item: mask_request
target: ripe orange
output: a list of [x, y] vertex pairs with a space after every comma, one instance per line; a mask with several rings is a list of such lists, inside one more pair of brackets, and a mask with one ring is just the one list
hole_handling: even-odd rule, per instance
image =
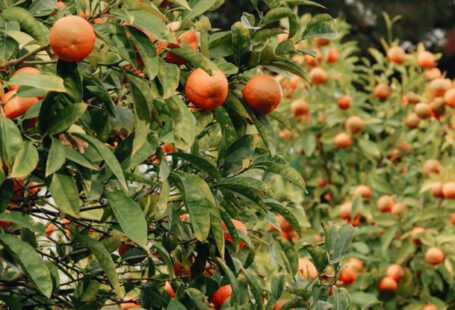
[[311, 260], [307, 258], [299, 258], [298, 268], [298, 272], [300, 276], [309, 281], [317, 277], [318, 276], [318, 272], [315, 266]]
[[[170, 44], [169, 47], [172, 48], [178, 48], [182, 46], [183, 45], [189, 45], [196, 52], [199, 48], [197, 33], [195, 30], [190, 30], [192, 31], [188, 31], [184, 32], [177, 37], [177, 44]], [[172, 53], [172, 51], [170, 51], [166, 53], [165, 60], [167, 62], [179, 65], [186, 64], [187, 60], [179, 56]]]
[[230, 298], [232, 294], [232, 288], [230, 284], [222, 286], [212, 295], [211, 301], [215, 306], [216, 309], [220, 309], [226, 301], [226, 300]]
[[395, 202], [393, 197], [388, 195], [383, 195], [378, 199], [376, 203], [377, 207], [380, 212], [391, 212], [392, 209]]
[[339, 278], [343, 283], [343, 284], [347, 285], [351, 284], [355, 282], [357, 278], [357, 274], [354, 268], [347, 266], [341, 270]]
[[286, 98], [291, 98], [296, 90], [305, 88], [305, 85], [302, 80], [299, 76], [293, 75], [288, 81], [286, 84], [285, 95]]
[[374, 93], [377, 98], [382, 101], [386, 100], [390, 95], [391, 94], [391, 90], [389, 86], [387, 84], [383, 83], [378, 83], [374, 89]]
[[444, 115], [445, 111], [445, 104], [444, 99], [440, 97], [436, 97], [431, 101], [429, 105], [432, 116], [436, 118], [437, 119], [439, 119], [440, 116]]
[[315, 50], [316, 56], [314, 57], [311, 55], [305, 55], [305, 60], [307, 64], [311, 67], [316, 67], [320, 62], [321, 64], [322, 58], [322, 54], [319, 49], [317, 49]]
[[290, 129], [286, 128], [282, 130], [279, 133], [279, 135], [283, 140], [288, 141], [292, 138], [292, 131]]
[[53, 223], [50, 223], [46, 226], [45, 233], [48, 238], [50, 238], [52, 234], [57, 228]]
[[[346, 219], [344, 220], [349, 221], [351, 220], [352, 206], [352, 202], [346, 202], [342, 204], [339, 209], [339, 217], [342, 219]], [[361, 211], [360, 208], [356, 210], [356, 215], [355, 213], [354, 217], [358, 217], [361, 215]]]
[[407, 128], [412, 129], [418, 128], [420, 123], [420, 119], [418, 115], [415, 113], [411, 113], [406, 116], [405, 124], [406, 123]]
[[295, 117], [296, 116], [297, 117], [308, 114], [309, 110], [309, 106], [307, 102], [305, 100], [301, 99], [296, 99], [298, 100], [294, 100], [291, 104], [291, 109]]
[[445, 198], [448, 199], [455, 199], [455, 182], [448, 182], [444, 184], [443, 187], [442, 191]]
[[346, 264], [346, 266], [350, 266], [348, 267], [352, 268], [358, 272], [362, 272], [364, 267], [363, 266], [363, 262], [359, 259], [355, 257], [352, 257]]
[[450, 80], [443, 78], [437, 78], [433, 80], [428, 84], [428, 88], [431, 94], [436, 97], [445, 96], [445, 93], [452, 88], [452, 84]]
[[[32, 67], [23, 67], [15, 71], [11, 77], [15, 77], [14, 76], [22, 73], [39, 74], [40, 72], [40, 70], [36, 68]], [[17, 90], [19, 87], [19, 85], [15, 84], [9, 84], [8, 86], [9, 90]]]
[[275, 79], [269, 75], [259, 75], [250, 79], [245, 86], [243, 90], [243, 99], [254, 112], [260, 114], [264, 115], [269, 113], [276, 109], [281, 101], [282, 97], [282, 92], [281, 87]]
[[355, 134], [356, 133], [358, 133], [362, 131], [364, 127], [364, 123], [362, 119], [360, 117], [356, 116], [352, 116], [348, 118], [345, 123], [345, 128], [349, 131]]
[[425, 229], [422, 227], [414, 227], [411, 232], [411, 240], [415, 243], [420, 243], [420, 240], [419, 235], [425, 233]]
[[417, 56], [417, 59], [418, 63], [422, 68], [427, 69], [435, 67], [436, 63], [435, 57], [434, 56], [431, 52], [425, 51], [424, 52], [420, 52]]
[[437, 306], [432, 304], [428, 304], [423, 307], [422, 308], [421, 310], [438, 310]]
[[337, 148], [344, 149], [349, 148], [351, 147], [353, 143], [351, 138], [347, 133], [341, 132], [343, 133], [338, 133], [335, 137], [334, 142]]
[[445, 257], [444, 256], [444, 252], [440, 249], [436, 247], [430, 247], [425, 253], [425, 258], [428, 263], [432, 265], [437, 265], [443, 262]]
[[5, 116], [12, 119], [23, 115], [30, 107], [39, 102], [39, 99], [35, 97], [28, 97], [26, 98], [16, 95], [18, 89], [12, 90], [6, 93], [2, 96], [1, 101], [5, 104], [4, 107]]
[[175, 298], [175, 294], [174, 290], [169, 281], [166, 281], [164, 286], [164, 290], [167, 292], [170, 297], [171, 298]]
[[401, 47], [397, 46], [393, 47], [391, 47], [387, 52], [387, 57], [390, 62], [395, 62], [393, 63], [401, 64], [403, 61], [405, 57], [405, 53], [403, 49]]
[[171, 153], [175, 151], [175, 147], [171, 144], [163, 144], [161, 147], [161, 148], [165, 154]]
[[430, 106], [426, 103], [421, 102], [421, 103], [416, 104], [414, 108], [414, 112], [416, 113], [419, 118], [424, 119], [428, 118], [432, 115], [431, 111]]
[[392, 278], [387, 276], [383, 278], [382, 278], [379, 283], [379, 290], [382, 292], [392, 293], [396, 291], [398, 286], [397, 282]]
[[281, 310], [284, 304], [285, 305], [288, 301], [284, 299], [280, 299], [282, 300], [277, 301], [275, 305], [270, 308], [270, 310]]
[[398, 216], [405, 212], [407, 208], [406, 204], [402, 203], [395, 203], [392, 208], [391, 213], [392, 214]]
[[441, 164], [439, 160], [435, 159], [427, 159], [423, 165], [422, 170], [423, 174], [428, 177], [429, 175], [433, 173], [435, 174], [439, 174], [441, 170]]
[[433, 196], [433, 197], [438, 198], [442, 198], [444, 197], [443, 190], [443, 183], [441, 182], [436, 182], [431, 185], [431, 192]]
[[200, 68], [198, 68], [191, 73], [186, 82], [185, 89], [185, 93], [187, 97], [196, 107], [207, 110], [213, 109], [223, 104], [227, 97], [229, 85], [227, 79], [222, 71], [217, 71], [211, 77], [207, 72]]
[[[238, 231], [246, 235], [248, 232], [247, 228], [242, 222], [235, 219], [231, 219], [232, 224], [233, 224], [237, 231]], [[223, 223], [222, 224], [222, 229], [225, 233], [224, 232], [224, 237], [226, 241], [233, 243], [233, 239], [231, 235], [228, 231], [228, 230], [227, 226]], [[245, 243], [242, 241], [240, 241], [239, 245], [239, 249], [241, 249], [244, 247]]]
[[[4, 230], [8, 228], [11, 223], [12, 222], [0, 220], [0, 228], [1, 226]], [[11, 212], [8, 210], [3, 211], [6, 213], [7, 213]]]
[[451, 213], [451, 222], [454, 226], [455, 224], [455, 213]]
[[331, 40], [326, 38], [319, 38], [319, 37], [315, 39], [315, 42], [318, 47], [326, 46], [330, 44], [331, 42]]
[[340, 56], [339, 51], [335, 48], [330, 48], [327, 55], [327, 61], [328, 63], [332, 63], [337, 62]]
[[352, 103], [352, 99], [351, 97], [347, 95], [344, 95], [340, 97], [338, 101], [338, 105], [341, 109], [346, 110], [349, 108]]
[[432, 80], [438, 78], [440, 78], [442, 75], [442, 73], [440, 69], [438, 68], [432, 68], [425, 70], [424, 75], [424, 76], [426, 80]]
[[355, 188], [353, 193], [355, 197], [357, 196], [361, 196], [363, 200], [367, 201], [371, 199], [372, 195], [372, 191], [370, 187], [366, 185], [360, 185]]
[[309, 76], [312, 84], [317, 85], [323, 84], [327, 81], [328, 77], [328, 76], [325, 70], [321, 68], [317, 67], [315, 68], [314, 68], [310, 71]]
[[81, 17], [72, 15], [73, 16], [67, 16], [60, 19], [54, 24], [50, 31], [50, 36], [49, 38], [51, 49], [59, 59], [69, 62], [79, 62], [86, 58], [93, 50], [95, 43], [95, 33], [91, 25], [86, 20]]
[[127, 302], [120, 304], [120, 309], [123, 310], [138, 309], [142, 309], [139, 303], [135, 302]]
[[66, 8], [66, 6], [64, 2], [60, 1], [58, 1], [57, 4], [57, 8], [58, 10], [62, 10]]
[[447, 90], [444, 96], [444, 100], [446, 104], [447, 105], [451, 107], [455, 107], [455, 88], [453, 88], [448, 90]]
[[388, 267], [386, 272], [387, 276], [392, 278], [393, 279], [398, 282], [399, 281], [403, 278], [404, 272], [402, 268], [399, 264], [393, 264]]

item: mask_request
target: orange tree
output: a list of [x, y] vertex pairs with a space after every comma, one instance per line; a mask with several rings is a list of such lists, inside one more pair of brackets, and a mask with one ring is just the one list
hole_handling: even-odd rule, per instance
[[350, 225], [325, 227], [325, 243], [318, 234], [303, 234], [305, 218], [301, 203], [281, 194], [272, 187], [277, 177], [298, 192], [306, 190], [303, 177], [278, 155], [276, 136], [268, 115], [281, 103], [281, 87], [273, 77], [278, 73], [290, 72], [304, 78], [306, 71], [291, 60], [293, 56], [312, 52], [295, 48], [312, 38], [334, 38], [334, 21], [327, 15], [300, 18], [296, 13], [298, 6], [316, 4], [310, 1], [252, 1], [256, 14], [246, 14], [227, 31], [212, 29], [210, 22], [203, 14], [222, 5], [220, 0], [120, 1], [12, 1], [0, 3], [2, 104], [0, 112], [0, 300], [10, 308], [67, 308], [96, 309], [105, 306], [153, 309], [198, 309], [240, 307], [285, 309], [298, 306], [322, 309], [343, 309], [349, 299], [345, 289], [330, 288], [335, 282], [333, 266], [338, 268], [340, 260], [355, 231]]
[[[349, 289], [351, 308], [375, 307], [382, 309], [450, 309], [455, 303], [453, 278], [455, 253], [453, 248], [455, 215], [454, 192], [455, 171], [454, 166], [455, 84], [436, 68], [438, 55], [430, 54], [421, 44], [413, 51], [405, 51], [392, 37], [392, 26], [396, 20], [385, 15], [389, 36], [382, 41], [383, 51], [370, 49], [371, 58], [360, 59], [355, 56], [356, 43], [337, 40], [331, 42], [309, 41], [300, 48], [313, 49], [315, 57], [296, 55], [293, 59], [309, 72], [309, 83], [287, 74], [282, 76], [284, 91], [288, 96], [278, 109], [275, 124], [282, 138], [279, 147], [282, 153], [306, 179], [309, 194], [303, 204], [309, 219], [308, 234], [321, 231], [321, 222], [348, 222], [357, 227], [358, 231], [340, 268], [335, 268], [340, 285]], [[276, 188], [278, 193], [293, 200], [303, 200], [302, 193], [295, 191], [278, 179]], [[342, 23], [337, 27], [342, 35], [348, 32], [348, 27]]]

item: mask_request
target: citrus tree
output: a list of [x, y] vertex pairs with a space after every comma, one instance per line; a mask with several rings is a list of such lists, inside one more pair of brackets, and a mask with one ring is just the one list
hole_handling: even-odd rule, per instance
[[[280, 114], [273, 123], [281, 135], [279, 150], [306, 179], [309, 195], [304, 198], [302, 192], [295, 191], [281, 181], [277, 181], [279, 192], [290, 199], [300, 199], [310, 220], [309, 233], [322, 232], [321, 221], [333, 223], [348, 222], [359, 229], [340, 267], [334, 269], [338, 279], [337, 285], [350, 291], [350, 302], [346, 309], [450, 309], [454, 304], [454, 241], [455, 206], [454, 201], [455, 175], [454, 166], [455, 82], [449, 79], [436, 67], [439, 56], [426, 51], [423, 45], [417, 46], [416, 50], [406, 52], [392, 36], [392, 26], [398, 19], [385, 16], [389, 37], [382, 40], [383, 50], [370, 49], [370, 58], [356, 57], [356, 42], [307, 40], [302, 48], [313, 49], [315, 57], [296, 55], [293, 59], [309, 72], [310, 84], [297, 77], [285, 73], [280, 79], [287, 97], [276, 112]], [[348, 33], [350, 27], [341, 22], [338, 26], [341, 36]]]
[[218, 0], [122, 1], [45, 1], [0, 1], [2, 103], [0, 113], [0, 301], [11, 308], [65, 308], [98, 309], [104, 307], [159, 309], [195, 309], [222, 308], [286, 309], [298, 307], [321, 309], [343, 309], [349, 299], [345, 289], [331, 288], [336, 280], [333, 273], [354, 234], [354, 229], [346, 224], [325, 227], [319, 234], [310, 232], [301, 199], [292, 199], [275, 188], [275, 182], [282, 182], [303, 196], [305, 185], [303, 177], [279, 155], [277, 137], [271, 122], [282, 99], [282, 89], [274, 76], [288, 72], [304, 78], [307, 72], [291, 58], [314, 53], [301, 47], [315, 36], [322, 40], [336, 37], [335, 23], [326, 15], [300, 17], [296, 13], [299, 7], [318, 4], [308, 1], [251, 1], [257, 14], [245, 14], [227, 31], [214, 30], [204, 13], [215, 10], [224, 3]]

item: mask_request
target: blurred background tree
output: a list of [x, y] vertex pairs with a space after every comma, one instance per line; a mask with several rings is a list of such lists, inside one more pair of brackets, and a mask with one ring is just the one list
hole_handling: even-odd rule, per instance
[[[352, 27], [352, 32], [345, 40], [357, 40], [362, 51], [366, 53], [368, 47], [374, 46], [380, 48], [379, 38], [386, 35], [385, 25], [382, 16], [383, 11], [387, 12], [390, 16], [401, 15], [402, 19], [395, 25], [394, 36], [399, 39], [404, 48], [411, 49], [419, 42], [424, 41], [426, 48], [434, 52], [440, 52], [444, 54], [439, 65], [443, 70], [448, 71], [450, 77], [455, 77], [455, 0], [449, 0], [329, 0], [315, 0], [329, 9], [329, 10], [305, 7], [301, 13], [323, 13], [328, 11], [330, 15], [345, 19]], [[217, 27], [225, 29], [235, 20], [239, 20], [242, 11], [253, 12], [253, 8], [249, 0], [227, 0], [220, 10], [212, 16], [213, 24]]]

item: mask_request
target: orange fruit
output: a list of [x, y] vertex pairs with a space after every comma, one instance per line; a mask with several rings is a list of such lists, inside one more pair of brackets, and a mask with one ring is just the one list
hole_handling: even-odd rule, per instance
[[424, 119], [428, 118], [432, 115], [431, 111], [430, 106], [426, 103], [421, 102], [421, 103], [416, 104], [414, 108], [414, 112], [416, 113], [419, 118]]
[[402, 268], [399, 264], [393, 264], [388, 267], [386, 272], [387, 276], [392, 278], [393, 279], [398, 282], [399, 281], [403, 278], [404, 272]]
[[444, 115], [445, 111], [445, 104], [444, 99], [440, 97], [436, 97], [431, 101], [429, 105], [432, 116], [438, 119], [440, 116]]
[[297, 99], [291, 103], [291, 109], [295, 117], [296, 116], [297, 117], [308, 114], [309, 110], [309, 106], [307, 102], [305, 100], [301, 99]]
[[418, 128], [420, 123], [420, 119], [418, 115], [415, 113], [411, 113], [406, 116], [406, 118], [405, 123], [407, 127], [407, 128], [412, 129]]
[[51, 27], [49, 40], [51, 49], [59, 59], [69, 62], [78, 62], [84, 60], [93, 50], [95, 43], [95, 33], [91, 25], [84, 19], [82, 17], [71, 15], [72, 16], [67, 16], [60, 19]]
[[407, 207], [406, 204], [402, 203], [395, 203], [392, 208], [391, 213], [392, 214], [398, 216], [405, 212]]
[[57, 8], [58, 10], [62, 10], [66, 8], [66, 6], [64, 2], [60, 1], [58, 1], [57, 4]]
[[326, 46], [330, 44], [331, 42], [331, 40], [326, 38], [319, 38], [319, 37], [315, 39], [315, 42], [318, 47]]
[[455, 107], [455, 88], [454, 88], [447, 90], [445, 94], [444, 95], [444, 100], [446, 104], [447, 105], [451, 107]]
[[[192, 31], [188, 31], [184, 32], [177, 37], [177, 44], [170, 44], [169, 47], [172, 48], [178, 48], [182, 46], [183, 45], [189, 45], [196, 52], [199, 48], [197, 33], [195, 30], [190, 30]], [[172, 51], [170, 51], [166, 53], [165, 60], [166, 62], [175, 64], [179, 65], [186, 64], [187, 60], [179, 56], [172, 53]]]
[[353, 143], [351, 137], [346, 133], [342, 132], [337, 134], [334, 139], [335, 146], [340, 149], [344, 149], [349, 148], [351, 147]]
[[393, 197], [388, 195], [383, 195], [378, 199], [376, 203], [377, 207], [380, 212], [391, 212], [392, 209], [395, 202]]
[[316, 67], [320, 62], [321, 64], [322, 58], [322, 54], [319, 49], [316, 49], [315, 51], [316, 55], [315, 57], [311, 55], [305, 55], [305, 60], [307, 64], [311, 67]]
[[270, 308], [270, 310], [281, 310], [284, 305], [289, 301], [282, 299], [278, 301], [277, 301], [275, 305]]
[[356, 133], [358, 133], [362, 131], [364, 127], [364, 123], [362, 119], [360, 117], [356, 116], [352, 116], [348, 118], [345, 123], [345, 128], [349, 131], [355, 134]]
[[435, 174], [439, 174], [441, 170], [441, 164], [439, 160], [435, 159], [427, 159], [423, 165], [422, 170], [423, 174], [428, 177], [429, 175], [433, 173]]
[[291, 98], [294, 93], [297, 89], [303, 89], [306, 87], [305, 86], [302, 80], [299, 76], [294, 75], [294, 76], [291, 77], [286, 85], [285, 97], [287, 98]]
[[282, 97], [282, 92], [281, 87], [275, 79], [269, 75], [258, 75], [249, 80], [245, 86], [243, 90], [243, 99], [254, 112], [260, 114], [264, 115], [269, 113], [276, 109], [281, 101]]
[[292, 131], [290, 129], [286, 128], [282, 130], [279, 133], [279, 135], [283, 140], [288, 141], [292, 138]]
[[425, 258], [428, 263], [432, 265], [437, 265], [443, 262], [445, 257], [444, 256], [444, 252], [440, 249], [436, 247], [430, 247], [425, 253]]
[[431, 52], [425, 51], [424, 52], [420, 52], [417, 56], [417, 59], [418, 63], [422, 68], [427, 69], [435, 67], [436, 63], [435, 57], [434, 56]]
[[173, 288], [169, 281], [166, 281], [164, 286], [164, 290], [167, 292], [170, 297], [171, 298], [175, 298], [175, 293]]
[[351, 97], [347, 95], [344, 95], [340, 97], [338, 101], [338, 105], [341, 109], [346, 110], [349, 108], [352, 103], [352, 99]]
[[431, 185], [431, 192], [433, 196], [433, 197], [438, 198], [442, 198], [444, 197], [443, 192], [443, 186], [442, 182], [436, 182]]
[[451, 213], [451, 222], [454, 226], [455, 224], [455, 213]]
[[420, 240], [419, 235], [424, 233], [425, 231], [426, 230], [422, 227], [414, 227], [411, 232], [411, 240], [415, 243], [420, 243]]
[[161, 148], [165, 154], [171, 153], [175, 151], [175, 147], [173, 145], [169, 144], [163, 144], [161, 147]]
[[[349, 221], [351, 220], [352, 207], [352, 203], [350, 202], [346, 202], [342, 204], [339, 209], [339, 213], [338, 213], [340, 218]], [[359, 213], [360, 215], [360, 211], [356, 211]]]
[[48, 238], [50, 238], [52, 234], [57, 228], [53, 223], [50, 223], [46, 226], [45, 233]]
[[397, 46], [393, 47], [391, 47], [387, 52], [387, 57], [390, 62], [395, 62], [393, 63], [401, 64], [403, 61], [405, 57], [405, 53], [403, 49], [401, 47]]
[[232, 294], [232, 288], [230, 284], [222, 286], [212, 295], [211, 301], [214, 305], [216, 309], [220, 309], [226, 301], [226, 300], [230, 298]]
[[344, 282], [342, 283], [346, 285], [347, 285], [351, 284], [355, 282], [357, 278], [357, 274], [354, 268], [347, 266], [341, 270], [339, 277], [340, 281]]
[[[15, 71], [11, 77], [15, 77], [14, 76], [22, 73], [39, 74], [40, 72], [40, 70], [36, 68], [32, 67], [23, 67]], [[8, 86], [9, 90], [17, 90], [19, 87], [19, 85], [15, 84], [9, 84]]]
[[330, 48], [327, 55], [327, 61], [328, 63], [332, 63], [337, 62], [340, 56], [339, 51], [335, 48]]
[[216, 71], [211, 77], [207, 72], [200, 68], [198, 68], [190, 74], [186, 82], [185, 89], [185, 93], [190, 102], [199, 108], [207, 110], [213, 109], [223, 104], [227, 98], [229, 85], [226, 77], [222, 71]]
[[382, 293], [383, 292], [391, 293], [396, 291], [398, 286], [396, 281], [392, 278], [387, 276], [383, 278], [382, 278], [379, 283], [379, 289]]
[[120, 305], [120, 309], [123, 310], [138, 309], [142, 309], [142, 307], [138, 304], [140, 303], [132, 302], [125, 302], [121, 304]]
[[452, 88], [452, 84], [450, 80], [443, 78], [437, 78], [433, 80], [428, 84], [428, 88], [431, 94], [436, 97], [445, 96], [445, 93]]
[[28, 97], [26, 98], [17, 96], [17, 90], [13, 90], [4, 94], [1, 99], [2, 103], [5, 103], [4, 107], [5, 117], [13, 119], [23, 115], [30, 107], [39, 102], [39, 99], [35, 97]]
[[442, 191], [445, 198], [448, 199], [455, 199], [455, 182], [448, 182], [444, 184], [443, 187]]
[[351, 268], [352, 268], [358, 272], [362, 272], [364, 267], [363, 266], [363, 262], [359, 259], [355, 257], [353, 257], [346, 263], [346, 267], [347, 266]]
[[327, 81], [328, 77], [328, 76], [325, 70], [321, 68], [317, 67], [315, 68], [314, 68], [310, 71], [309, 76], [310, 79], [312, 84], [317, 85], [323, 84]]
[[440, 69], [438, 68], [432, 68], [425, 70], [424, 75], [424, 76], [426, 80], [432, 80], [438, 78], [440, 78], [442, 75], [442, 73]]
[[371, 199], [372, 195], [372, 191], [370, 187], [366, 185], [360, 185], [355, 188], [353, 193], [355, 197], [359, 196], [362, 197], [363, 200], [367, 201]]
[[389, 86], [387, 84], [383, 83], [380, 83], [376, 85], [374, 89], [374, 93], [377, 98], [382, 101], [386, 100], [390, 95], [391, 94], [391, 90]]
[[96, 18], [93, 20], [93, 24], [103, 24], [107, 22], [108, 21], [104, 18], [98, 18], [100, 17]]
[[422, 310], [438, 310], [437, 306], [433, 304], [429, 304], [425, 305], [425, 306], [420, 309]]
[[299, 258], [298, 267], [298, 274], [305, 279], [309, 281], [317, 277], [318, 276], [318, 272], [315, 266], [311, 260], [307, 258]]
[[[248, 232], [247, 228], [242, 222], [235, 219], [231, 219], [232, 224], [233, 224], [237, 231], [238, 231], [246, 235]], [[222, 224], [222, 229], [225, 233], [224, 232], [224, 237], [226, 241], [233, 243], [233, 239], [227, 227], [223, 222]], [[242, 241], [240, 241], [239, 245], [239, 249], [241, 249], [244, 247], [245, 243]]]
[[[8, 228], [11, 223], [12, 222], [0, 220], [0, 228], [1, 226], [4, 230]], [[8, 210], [3, 211], [6, 213], [7, 213], [11, 212]]]

